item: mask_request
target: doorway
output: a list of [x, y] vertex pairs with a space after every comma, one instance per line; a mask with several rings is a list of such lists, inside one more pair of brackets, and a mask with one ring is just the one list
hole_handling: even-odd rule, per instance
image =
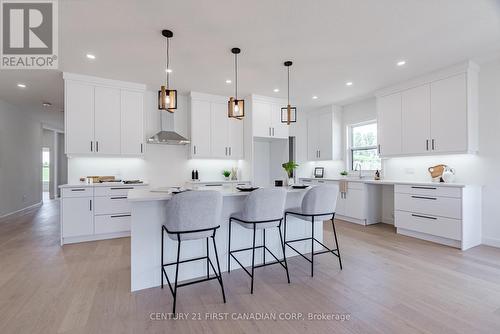
[[42, 195], [42, 199], [44, 202], [50, 199], [50, 179], [51, 181], [50, 174], [51, 165], [50, 162], [50, 148], [48, 147], [42, 147], [42, 190], [43, 194]]

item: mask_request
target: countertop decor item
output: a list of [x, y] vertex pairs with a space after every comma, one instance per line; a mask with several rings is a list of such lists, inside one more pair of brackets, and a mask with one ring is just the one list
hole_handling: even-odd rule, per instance
[[171, 70], [169, 66], [170, 66], [170, 52], [169, 54], [170, 45], [169, 41], [173, 36], [173, 32], [169, 30], [162, 30], [162, 34], [166, 39], [166, 66], [164, 70], [166, 73], [166, 81], [165, 85], [162, 85], [158, 93], [158, 110], [165, 110], [172, 113], [177, 109], [177, 91], [170, 89], [169, 84], [169, 78]]
[[245, 115], [244, 110], [244, 99], [238, 99], [238, 68], [237, 57], [241, 52], [241, 48], [232, 48], [231, 51], [235, 57], [235, 96], [230, 98], [228, 102], [228, 118], [235, 118], [240, 120], [244, 118]]
[[290, 162], [283, 163], [282, 166], [286, 172], [288, 180], [288, 184], [289, 186], [293, 184], [293, 172], [299, 165], [293, 161], [288, 161]]
[[249, 192], [259, 189], [259, 187], [247, 186], [239, 186], [235, 188], [238, 190], [244, 192]]
[[444, 182], [446, 183], [450, 183], [454, 181], [455, 177], [455, 171], [454, 169], [449, 167], [450, 166], [446, 166], [445, 170], [443, 172], [441, 177]]
[[293, 185], [292, 188], [295, 189], [305, 189], [310, 186], [308, 185]]
[[441, 164], [427, 168], [431, 176], [433, 182], [444, 182], [442, 178], [442, 175], [447, 165]]
[[374, 180], [380, 180], [380, 171], [378, 170], [376, 170], [374, 178]]
[[324, 176], [324, 167], [315, 167], [314, 172], [314, 177], [317, 178], [323, 178]]
[[346, 170], [342, 170], [344, 171], [340, 172], [340, 175], [343, 176], [348, 176], [348, 172]]
[[231, 171], [227, 170], [223, 170], [223, 172], [222, 173], [226, 181], [228, 181], [231, 174]]
[[284, 65], [287, 69], [287, 106], [281, 108], [281, 123], [285, 123], [288, 125], [293, 122], [297, 122], [297, 109], [295, 106], [291, 106], [290, 101], [290, 66], [292, 66], [293, 62], [291, 61], [286, 61], [285, 60]]

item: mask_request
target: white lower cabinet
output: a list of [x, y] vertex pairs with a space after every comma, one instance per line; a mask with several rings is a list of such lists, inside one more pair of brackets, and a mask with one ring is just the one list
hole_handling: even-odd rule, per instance
[[459, 187], [453, 188], [437, 184], [433, 186], [409, 185], [395, 185], [395, 224], [398, 233], [455, 247], [465, 250], [481, 243], [481, 188], [472, 186]]
[[131, 209], [127, 197], [128, 191], [145, 185], [132, 185], [98, 186], [66, 187], [62, 189], [61, 222], [61, 244], [73, 243], [87, 241], [120, 237], [127, 236], [130, 231], [131, 217]]

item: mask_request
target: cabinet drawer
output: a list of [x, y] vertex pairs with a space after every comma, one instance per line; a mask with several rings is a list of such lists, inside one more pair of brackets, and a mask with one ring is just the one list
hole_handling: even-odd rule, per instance
[[138, 188], [136, 187], [140, 187], [142, 186], [121, 185], [116, 185], [118, 186], [102, 187], [96, 187], [95, 190], [95, 196], [127, 196], [129, 191], [130, 190]]
[[399, 210], [419, 213], [432, 215], [457, 219], [462, 219], [461, 199], [457, 198], [416, 195], [397, 193], [395, 195], [395, 210]]
[[131, 227], [131, 214], [119, 214], [117, 215], [111, 215], [95, 216], [95, 234], [103, 234], [121, 232], [130, 231]]
[[128, 202], [127, 196], [112, 196], [108, 197], [95, 197], [95, 215], [106, 215], [117, 214], [130, 213], [131, 210], [129, 200]]
[[457, 240], [461, 240], [461, 220], [454, 219], [421, 214], [409, 212], [395, 211], [395, 225], [396, 227], [442, 237]]
[[62, 197], [64, 198], [77, 197], [92, 197], [94, 193], [92, 187], [76, 187], [74, 188], [63, 188], [62, 191]]
[[421, 195], [428, 196], [437, 196], [450, 197], [461, 198], [462, 194], [462, 189], [460, 188], [429, 185], [401, 185], [395, 184], [395, 193], [401, 193]]

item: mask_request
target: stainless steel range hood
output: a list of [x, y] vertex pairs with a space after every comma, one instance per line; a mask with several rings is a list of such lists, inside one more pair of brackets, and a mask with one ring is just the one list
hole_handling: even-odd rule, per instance
[[[178, 145], [185, 145], [190, 143], [190, 140], [181, 135], [175, 131], [175, 114], [166, 113], [160, 112], [160, 131], [154, 135], [147, 139], [147, 143], [152, 144]], [[167, 125], [164, 129], [163, 124], [164, 122], [163, 117], [165, 120]]]

